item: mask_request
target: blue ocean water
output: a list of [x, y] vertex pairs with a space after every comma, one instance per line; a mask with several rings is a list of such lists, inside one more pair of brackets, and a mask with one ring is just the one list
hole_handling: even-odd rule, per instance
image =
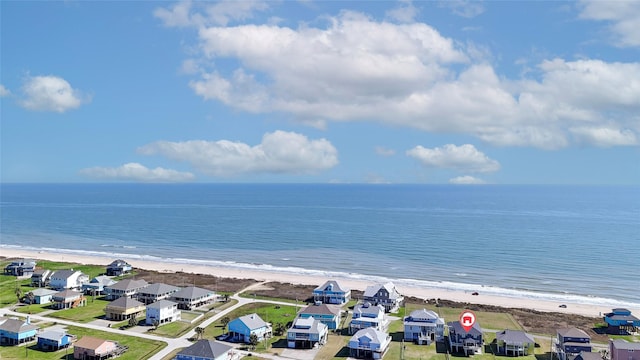
[[183, 269], [190, 264], [208, 264], [276, 271], [348, 277], [376, 281], [391, 279], [399, 284], [483, 292], [502, 295], [640, 308], [640, 187], [605, 186], [502, 186], [318, 184], [1, 184], [0, 189], [0, 254], [2, 247], [22, 247], [44, 251], [115, 256], [125, 254], [151, 260], [179, 263]]

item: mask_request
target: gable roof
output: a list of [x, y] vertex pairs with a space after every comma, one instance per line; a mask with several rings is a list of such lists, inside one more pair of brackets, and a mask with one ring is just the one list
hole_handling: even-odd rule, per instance
[[145, 280], [141, 279], [140, 280], [132, 279], [127, 279], [119, 281], [118, 282], [112, 285], [108, 286], [109, 289], [124, 291], [142, 288], [147, 286], [148, 284]]
[[590, 336], [585, 332], [584, 331], [577, 328], [568, 328], [564, 329], [558, 329], [557, 332], [560, 336], [564, 337], [575, 338], [586, 338], [590, 339]]
[[81, 338], [81, 339], [74, 343], [74, 347], [79, 348], [94, 350], [98, 349], [100, 346], [106, 342], [110, 342], [110, 341], [103, 339], [93, 337], [89, 336], [85, 336]]
[[360, 338], [365, 337], [369, 338], [371, 343], [384, 344], [388, 335], [384, 332], [371, 327], [363, 329], [358, 331], [354, 334], [350, 340], [351, 341], [359, 342]]
[[288, 330], [297, 333], [320, 333], [324, 330], [328, 329], [327, 325], [312, 317], [306, 318], [301, 318], [297, 317], [294, 321], [291, 328]]
[[52, 272], [51, 278], [66, 279], [67, 279], [72, 276], [76, 273], [81, 273], [80, 271], [74, 270], [58, 270], [53, 273]]
[[52, 295], [58, 293], [58, 291], [45, 288], [38, 288], [31, 291], [29, 292], [33, 293], [34, 296], [43, 296]]
[[330, 287], [331, 287], [331, 291], [338, 292], [342, 292], [346, 293], [350, 291], [351, 290], [347, 287], [342, 287], [337, 281], [333, 280], [328, 280], [323, 284], [314, 289], [314, 291], [318, 291], [319, 292], [328, 290], [326, 289]]
[[409, 316], [405, 318], [405, 320], [412, 321], [416, 321], [437, 322], [440, 320], [444, 325], [444, 321], [438, 316], [438, 314], [431, 310], [423, 309], [418, 309], [420, 310], [415, 310], [411, 312]]
[[146, 306], [147, 309], [161, 309], [170, 307], [177, 306], [177, 303], [167, 300], [161, 300], [156, 302], [155, 302]]
[[61, 341], [64, 337], [69, 336], [65, 331], [59, 330], [48, 330], [38, 334], [38, 338], [46, 339], [50, 340]]
[[598, 352], [588, 352], [582, 351], [573, 359], [576, 360], [603, 360], [602, 356], [603, 355]]
[[368, 286], [365, 290], [364, 297], [377, 297], [379, 291], [384, 288], [389, 294], [389, 299], [395, 299], [401, 297], [395, 286], [392, 282], [387, 282], [387, 283]]
[[16, 333], [16, 334], [30, 331], [38, 329], [40, 327], [30, 324], [29, 324], [22, 320], [9, 318], [4, 321], [4, 322], [0, 323], [0, 330], [12, 333]]
[[140, 293], [145, 294], [157, 295], [164, 294], [171, 292], [176, 292], [180, 290], [180, 288], [170, 285], [162, 283], [154, 283], [149, 285], [140, 291]]
[[115, 284], [116, 282], [109, 277], [104, 275], [99, 275], [90, 280], [89, 284], [96, 284], [106, 286], [110, 286]]
[[119, 259], [112, 261], [108, 266], [109, 268], [128, 267], [132, 266], [125, 261], [121, 259]]
[[496, 336], [497, 339], [505, 342], [510, 344], [514, 344], [535, 343], [535, 341], [531, 335], [522, 331], [506, 329], [497, 333]]
[[144, 306], [144, 304], [134, 299], [127, 297], [124, 296], [110, 302], [107, 306], [108, 307], [116, 307], [128, 309], [137, 307], [142, 306]]
[[299, 314], [310, 314], [327, 315], [331, 315], [335, 316], [339, 314], [340, 310], [340, 307], [321, 303], [317, 304], [313, 304], [306, 307], [299, 312]]
[[62, 299], [76, 298], [82, 296], [82, 293], [77, 291], [71, 290], [63, 290], [53, 295], [53, 298], [64, 298]]
[[216, 293], [212, 290], [191, 286], [189, 286], [180, 290], [172, 295], [172, 297], [181, 298], [191, 299], [198, 298], [212, 294], [212, 295]]
[[473, 336], [481, 335], [482, 333], [482, 329], [479, 324], [477, 320], [471, 328], [468, 333], [459, 322], [460, 321], [453, 321], [447, 323], [448, 326], [451, 332], [452, 328], [453, 330], [456, 334], [470, 334]]
[[180, 351], [178, 354], [179, 355], [198, 357], [209, 359], [214, 359], [232, 349], [232, 347], [228, 345], [212, 340], [205, 339], [201, 339], [192, 345]]
[[363, 302], [365, 303], [357, 304], [354, 306], [353, 313], [362, 314], [362, 315], [367, 314], [378, 316], [385, 313], [385, 308], [381, 305], [372, 305], [372, 304], [368, 302]]
[[248, 329], [253, 330], [268, 326], [268, 324], [262, 319], [261, 319], [259, 315], [255, 313], [254, 313], [243, 316], [242, 316], [237, 319], [246, 325]]
[[614, 348], [620, 350], [640, 350], [640, 342], [629, 342], [623, 339], [617, 339], [615, 340], [611, 340], [611, 342]]

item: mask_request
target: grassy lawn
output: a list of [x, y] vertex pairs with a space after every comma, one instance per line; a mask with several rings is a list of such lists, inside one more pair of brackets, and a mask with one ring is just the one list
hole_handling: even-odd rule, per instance
[[[193, 328], [192, 324], [186, 322], [176, 321], [171, 323], [161, 325], [155, 330], [148, 331], [151, 334], [167, 337], [176, 338], [187, 332]], [[149, 329], [153, 329], [150, 326]]]
[[[79, 339], [85, 336], [91, 336], [116, 341], [123, 345], [127, 345], [130, 348], [121, 356], [117, 358], [120, 360], [136, 360], [147, 359], [167, 345], [161, 342], [123, 335], [108, 333], [96, 330], [82, 328], [70, 326], [67, 331], [71, 334], [77, 335]], [[0, 347], [0, 358], [5, 359], [32, 359], [55, 360], [66, 359], [73, 360], [73, 347], [68, 348], [68, 357], [65, 359], [65, 350], [61, 350], [56, 352], [41, 352], [36, 347], [36, 341], [25, 348], [24, 346], [12, 346]]]
[[101, 298], [96, 298], [93, 302], [91, 298], [88, 298], [86, 306], [70, 309], [60, 310], [50, 314], [49, 316], [83, 323], [87, 323], [103, 317], [105, 314], [104, 309], [110, 301], [104, 300]]
[[[498, 330], [510, 329], [513, 330], [522, 330], [522, 328], [518, 322], [508, 313], [488, 312], [474, 311], [477, 321], [481, 326], [482, 328]], [[408, 314], [413, 311], [425, 308], [429, 310], [433, 310], [446, 320], [444, 322], [459, 321], [459, 316], [463, 310], [458, 308], [436, 307], [432, 305], [427, 305], [409, 304], [406, 306], [406, 313]], [[396, 316], [403, 318], [405, 310], [403, 307]]]
[[37, 314], [45, 311], [50, 310], [49, 307], [51, 303], [47, 304], [36, 304], [26, 305], [20, 306], [15, 309], [15, 311], [26, 314]]

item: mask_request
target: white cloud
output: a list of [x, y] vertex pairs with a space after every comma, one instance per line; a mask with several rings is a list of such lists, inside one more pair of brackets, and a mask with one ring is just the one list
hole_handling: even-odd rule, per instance
[[459, 16], [467, 18], [472, 18], [477, 16], [481, 14], [485, 11], [484, 6], [482, 1], [478, 0], [445, 0], [440, 2], [440, 6], [445, 7], [451, 9], [452, 13]]
[[181, 172], [174, 170], [158, 167], [154, 169], [150, 169], [138, 163], [128, 163], [116, 168], [100, 167], [93, 167], [80, 170], [81, 174], [92, 178], [110, 180], [149, 182], [182, 182], [194, 180], [195, 176], [191, 173], [187, 172]]
[[592, 145], [603, 147], [622, 146], [639, 145], [640, 143], [635, 133], [627, 129], [618, 129], [598, 127], [578, 127], [570, 129], [579, 141]]
[[454, 184], [484, 184], [486, 183], [482, 179], [467, 175], [463, 176], [459, 176], [454, 178], [449, 179], [449, 183]]
[[5, 85], [0, 84], [0, 97], [2, 97], [9, 96], [11, 93], [8, 89], [3, 86]]
[[444, 168], [467, 172], [494, 172], [500, 169], [500, 164], [479, 151], [472, 144], [466, 144], [459, 146], [452, 144], [447, 144], [442, 147], [438, 147], [431, 149], [420, 146], [411, 149], [406, 152], [407, 155], [416, 159], [423, 165], [427, 167]]
[[338, 163], [337, 151], [330, 142], [324, 139], [314, 140], [309, 140], [306, 136], [292, 132], [276, 131], [264, 135], [261, 143], [252, 147], [244, 143], [225, 140], [213, 141], [195, 140], [180, 142], [159, 141], [140, 147], [137, 152], [147, 155], [162, 155], [170, 159], [187, 162], [204, 173], [215, 176], [231, 176], [243, 174], [262, 173], [279, 173], [302, 174], [313, 173], [331, 168]]
[[171, 8], [156, 8], [153, 15], [161, 19], [165, 26], [170, 27], [200, 27], [208, 25], [218, 25], [225, 26], [234, 21], [243, 21], [252, 18], [255, 12], [268, 10], [268, 2], [255, 0], [231, 1], [221, 1], [213, 3], [207, 2], [194, 2], [187, 0], [176, 3]]
[[413, 4], [411, 0], [401, 0], [399, 6], [386, 12], [386, 16], [389, 18], [402, 23], [406, 23], [413, 22], [415, 18], [419, 13], [419, 11]]
[[387, 157], [395, 155], [396, 151], [392, 149], [387, 148], [382, 146], [376, 146], [375, 149], [376, 154]]
[[60, 77], [50, 75], [48, 76], [38, 76], [28, 77], [25, 81], [22, 88], [24, 96], [20, 103], [26, 109], [38, 111], [53, 111], [61, 113], [73, 109], [78, 108], [82, 103], [91, 100], [88, 98], [83, 98], [82, 94], [77, 89], [73, 89], [69, 83], [64, 79]]
[[601, 21], [605, 21], [609, 23], [608, 29], [613, 37], [613, 44], [620, 47], [635, 47], [640, 46], [640, 31], [638, 31], [640, 20], [640, 2], [636, 1], [604, 1], [584, 0], [580, 2], [581, 8], [579, 17], [584, 19]]
[[[326, 18], [327, 27], [313, 27], [307, 24], [295, 29], [271, 25], [245, 25], [229, 27], [201, 27], [198, 34], [201, 53], [191, 57], [185, 66], [193, 75], [189, 85], [195, 93], [207, 100], [218, 101], [236, 109], [253, 113], [285, 113], [297, 122], [323, 129], [332, 121], [374, 121], [393, 126], [408, 127], [430, 132], [463, 133], [497, 146], [530, 146], [545, 149], [556, 149], [568, 146], [578, 139], [572, 129], [581, 127], [626, 129], [637, 138], [640, 133], [640, 124], [631, 120], [640, 110], [640, 62], [622, 63], [588, 59], [573, 61], [554, 59], [544, 61], [515, 81], [500, 75], [484, 60], [491, 57], [487, 49], [470, 44], [466, 45], [443, 36], [427, 24], [419, 23], [397, 24], [376, 21], [362, 13], [343, 11], [338, 16]], [[216, 67], [219, 61], [233, 59], [236, 68]]]

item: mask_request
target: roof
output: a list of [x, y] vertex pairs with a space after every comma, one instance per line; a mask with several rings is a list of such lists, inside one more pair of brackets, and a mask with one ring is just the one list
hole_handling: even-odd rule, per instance
[[497, 339], [509, 344], [514, 344], [535, 343], [535, 341], [531, 335], [522, 331], [516, 330], [512, 330], [506, 329], [496, 334]]
[[99, 275], [101, 276], [97, 276], [92, 279], [91, 278], [90, 284], [99, 284], [105, 286], [115, 285], [113, 284], [117, 283], [109, 277], [104, 275]]
[[564, 329], [558, 329], [557, 332], [560, 336], [564, 337], [575, 338], [586, 338], [590, 339], [590, 337], [587, 333], [582, 330], [575, 328], [568, 328]]
[[43, 296], [52, 295], [58, 293], [58, 291], [44, 288], [38, 288], [31, 291], [29, 292], [33, 293], [34, 296]]
[[439, 322], [444, 324], [444, 320], [438, 316], [438, 314], [431, 310], [423, 309], [418, 310], [414, 310], [411, 314], [403, 320], [408, 321], [413, 321], [432, 322], [436, 323]]
[[190, 299], [199, 298], [211, 294], [215, 294], [215, 292], [207, 289], [191, 286], [182, 289], [172, 295], [173, 297], [180, 298], [185, 298]]
[[227, 352], [233, 348], [228, 345], [212, 340], [203, 339], [198, 341], [192, 345], [180, 351], [177, 355], [182, 355], [196, 357], [211, 359], [214, 359]]
[[238, 320], [242, 322], [251, 330], [257, 329], [268, 326], [268, 324], [255, 313], [251, 314], [239, 317]]
[[132, 266], [129, 264], [125, 261], [121, 259], [118, 259], [113, 261], [107, 266], [110, 267], [115, 267]]
[[364, 297], [376, 297], [379, 291], [383, 288], [389, 293], [389, 299], [393, 299], [401, 297], [395, 286], [392, 282], [388, 282], [384, 284], [379, 284], [368, 286], [365, 290]]
[[112, 285], [108, 286], [109, 289], [124, 291], [142, 288], [148, 285], [146, 281], [142, 279], [138, 280], [134, 279], [126, 279], [118, 282]]
[[147, 294], [157, 295], [161, 294], [165, 294], [171, 292], [176, 292], [180, 290], [180, 288], [166, 284], [162, 283], [155, 283], [149, 285], [142, 290], [141, 289], [140, 293]]
[[355, 313], [362, 314], [360, 315], [366, 314], [370, 314], [376, 316], [376, 317], [380, 315], [385, 313], [385, 308], [381, 305], [372, 305], [368, 302], [363, 303], [355, 305], [353, 311]]
[[611, 342], [616, 349], [625, 350], [640, 350], [640, 343], [638, 342], [629, 342], [623, 339], [615, 339], [617, 340], [612, 340]]
[[52, 273], [51, 277], [54, 278], [66, 279], [70, 277], [76, 273], [81, 271], [75, 271], [71, 269], [72, 270], [58, 270], [53, 273]]
[[52, 296], [55, 298], [62, 298], [66, 299], [71, 298], [76, 298], [82, 296], [82, 293], [77, 291], [71, 290], [65, 290], [58, 292]]
[[603, 355], [598, 352], [588, 352], [582, 351], [573, 359], [576, 360], [602, 360], [602, 356]]
[[470, 330], [467, 332], [460, 323], [459, 321], [454, 321], [446, 323], [448, 326], [451, 332], [452, 329], [456, 334], [460, 334], [473, 333], [470, 335], [479, 335], [483, 332], [478, 322], [476, 321]]
[[109, 307], [116, 307], [128, 309], [137, 307], [142, 306], [144, 306], [144, 304], [134, 299], [127, 297], [123, 296], [111, 302], [106, 306]]
[[14, 333], [21, 333], [39, 329], [38, 326], [33, 325], [29, 324], [22, 320], [9, 318], [4, 321], [4, 322], [0, 323], [0, 330], [3, 330], [7, 332]]
[[170, 307], [177, 306], [177, 303], [167, 300], [161, 300], [156, 302], [155, 302], [146, 306], [147, 309], [161, 309]]
[[320, 333], [324, 329], [328, 329], [327, 325], [324, 324], [318, 320], [312, 317], [307, 318], [296, 318], [294, 321], [292, 327], [288, 330], [297, 333]]
[[40, 338], [52, 340], [59, 341], [66, 336], [70, 336], [64, 331], [60, 330], [48, 330], [50, 331], [45, 331], [39, 334], [38, 333], [38, 338]]
[[81, 339], [74, 343], [74, 347], [95, 350], [99, 348], [103, 343], [108, 342], [108, 340], [87, 336], [85, 336], [81, 338]]
[[350, 342], [353, 341], [359, 342], [359, 339], [363, 337], [368, 337], [374, 343], [381, 344], [385, 343], [386, 339], [388, 335], [384, 332], [370, 327], [368, 328], [362, 329], [358, 331], [354, 334], [350, 340]]
[[32, 277], [36, 277], [41, 276], [46, 274], [51, 273], [51, 270], [45, 269], [38, 269], [37, 271], [36, 269], [32, 275]]
[[338, 292], [344, 292], [346, 293], [350, 291], [350, 289], [346, 287], [342, 287], [337, 281], [333, 280], [328, 280], [323, 284], [314, 289], [314, 291], [324, 291], [329, 287], [331, 287], [331, 291]]
[[331, 315], [335, 316], [338, 315], [340, 311], [340, 307], [333, 305], [331, 305], [320, 303], [314, 304], [308, 306], [300, 311], [299, 314], [312, 314], [327, 315]]

